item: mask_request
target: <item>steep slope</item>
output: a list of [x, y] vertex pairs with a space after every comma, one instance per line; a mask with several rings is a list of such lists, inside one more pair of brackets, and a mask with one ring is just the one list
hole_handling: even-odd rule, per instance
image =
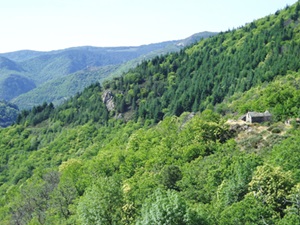
[[58, 105], [65, 101], [79, 92], [83, 92], [84, 88], [94, 83], [100, 82], [101, 83], [111, 74], [119, 68], [119, 66], [116, 65], [112, 66], [103, 66], [99, 68], [92, 68], [76, 72], [77, 73], [69, 74], [68, 76], [49, 81], [32, 90], [13, 99], [11, 102], [15, 104], [20, 106], [21, 109], [29, 109], [35, 106], [39, 105], [44, 102], [51, 102], [55, 105]]
[[[109, 119], [107, 110], [103, 102], [100, 85], [93, 85], [54, 110], [52, 105], [37, 106], [20, 120], [20, 124], [0, 131], [0, 150], [2, 155], [0, 179], [0, 194], [5, 197], [0, 202], [0, 222], [15, 224], [22, 220], [24, 225], [35, 222], [55, 224], [94, 223], [95, 214], [99, 220], [110, 219], [117, 222], [126, 220], [130, 224], [144, 224], [148, 221], [155, 221], [157, 217], [164, 221], [171, 218], [188, 218], [190, 222], [181, 224], [236, 224], [236, 220], [243, 224], [250, 222], [257, 224], [265, 222], [276, 224], [280, 222], [294, 225], [294, 217], [298, 220], [299, 216], [288, 209], [297, 210], [297, 206], [286, 201], [291, 201], [299, 192], [300, 172], [298, 167], [299, 159], [291, 156], [297, 154], [300, 137], [299, 128], [284, 128], [277, 131], [284, 124], [275, 124], [262, 130], [256, 125], [247, 125], [246, 131], [230, 130], [222, 117], [210, 110], [206, 110], [200, 114], [185, 113], [180, 116], [165, 117], [160, 123], [149, 127], [140, 121], [123, 123], [118, 119]], [[171, 215], [164, 218], [160, 213], [171, 211]], [[179, 207], [180, 213], [175, 212]]]
[[[9, 53], [1, 54], [12, 59], [17, 59], [24, 69], [30, 72], [30, 78], [34, 79], [38, 85], [53, 79], [54, 79], [91, 67], [97, 67], [109, 65], [115, 65], [124, 63], [138, 57], [139, 56], [147, 54], [154, 51], [160, 50], [163, 52], [171, 46], [175, 46], [179, 41], [168, 41], [165, 42], [139, 46], [119, 47], [93, 47], [89, 46], [83, 47], [76, 47], [67, 49], [48, 52], [40, 52], [40, 55], [36, 52], [20, 51], [13, 53]], [[19, 60], [23, 56], [28, 60]], [[204, 35], [209, 36], [206, 32]], [[215, 33], [211, 33], [212, 36]]]
[[263, 112], [267, 110], [273, 114], [273, 121], [282, 121], [293, 118], [300, 118], [300, 72], [294, 72], [290, 71], [284, 76], [279, 76], [271, 83], [267, 85], [264, 83], [252, 88], [248, 91], [244, 93], [235, 93], [234, 95], [227, 99], [216, 107], [219, 112], [223, 114], [238, 113], [239, 115], [244, 114], [249, 111], [254, 111]]
[[[105, 84], [105, 89], [97, 82], [56, 108], [51, 104], [44, 104], [21, 112], [14, 126], [0, 130], [0, 221], [4, 224], [116, 224], [158, 224], [182, 224], [186, 225], [203, 224], [231, 225], [240, 224], [298, 224], [300, 220], [299, 209], [300, 178], [299, 159], [300, 131], [298, 125], [286, 126], [280, 121], [262, 129], [262, 125], [250, 124], [242, 131], [230, 128], [225, 122], [225, 118], [209, 109], [194, 113], [186, 112], [176, 117], [177, 111], [172, 111], [172, 104], [183, 104], [179, 87], [200, 86], [209, 94], [203, 107], [214, 108], [215, 92], [229, 87], [223, 87], [222, 76], [229, 78], [228, 67], [233, 67], [233, 71], [245, 66], [246, 74], [253, 72], [257, 81], [251, 83], [245, 89], [253, 87], [248, 93], [240, 94], [238, 98], [243, 99], [260, 85], [268, 92], [274, 88], [281, 88], [280, 95], [267, 96], [262, 92], [255, 97], [258, 103], [271, 99], [265, 106], [274, 107], [273, 102], [288, 108], [298, 108], [299, 78], [298, 66], [293, 49], [288, 48], [291, 41], [297, 50], [298, 33], [292, 29], [298, 29], [299, 20], [295, 15], [300, 9], [300, 2], [267, 18], [255, 22], [255, 29], [247, 27], [222, 34], [176, 53], [145, 62], [122, 77]], [[264, 39], [261, 49], [264, 53], [264, 45], [269, 46], [266, 57], [259, 57], [261, 53], [254, 50], [238, 60], [232, 50], [239, 56], [251, 46], [256, 46], [259, 39], [265, 37], [261, 29], [269, 30], [275, 41], [270, 43]], [[157, 95], [170, 103], [170, 107], [155, 113], [160, 103], [151, 105], [155, 110], [144, 108], [141, 112], [141, 106]], [[231, 81], [236, 91], [232, 91], [232, 95], [243, 92], [244, 71], [240, 77], [232, 77]], [[221, 74], [206, 77], [199, 68], [208, 67], [213, 74], [215, 65]], [[293, 38], [283, 40], [279, 33], [290, 25]], [[208, 90], [205, 86], [211, 83], [199, 83], [196, 73], [214, 81]], [[275, 76], [260, 77], [264, 82], [258, 79], [265, 71], [273, 71]], [[106, 105], [109, 99], [116, 108], [110, 112]], [[197, 93], [186, 89], [191, 98], [197, 99]], [[218, 61], [221, 57], [228, 66], [221, 67]], [[165, 96], [165, 90], [175, 91], [171, 97]], [[129, 113], [136, 113], [136, 120], [129, 120]], [[163, 114], [163, 119], [156, 123], [159, 113]], [[278, 57], [283, 60], [278, 68]], [[277, 115], [285, 117], [284, 110]], [[283, 93], [285, 98], [282, 103], [280, 98]], [[278, 37], [281, 48], [276, 46]], [[252, 39], [245, 42], [248, 34]], [[222, 51], [210, 52], [223, 47]], [[225, 109], [235, 106], [223, 105]], [[281, 17], [285, 25], [281, 26]], [[155, 87], [151, 90], [147, 85]]]
[[278, 75], [284, 75], [289, 71], [297, 71], [300, 67], [299, 55], [300, 49], [299, 20], [298, 16], [299, 6], [293, 6], [262, 19], [253, 22], [241, 28], [223, 33], [202, 41], [190, 48], [184, 50], [177, 54], [158, 57], [149, 62], [146, 61], [126, 75], [105, 84], [105, 87], [112, 90], [116, 97], [117, 107], [119, 114], [134, 109], [137, 118], [152, 119], [159, 121], [165, 115], [179, 115], [185, 111], [196, 111], [205, 109], [223, 101], [226, 96], [230, 96], [236, 92], [242, 92], [258, 84], [271, 81]]
[[144, 61], [146, 61], [156, 57], [157, 56], [165, 55], [165, 54], [174, 52], [178, 52], [182, 49], [186, 47], [190, 46], [203, 39], [209, 38], [214, 36], [218, 34], [217, 32], [212, 32], [204, 31], [206, 32], [201, 32], [193, 35], [185, 39], [174, 42], [172, 42], [168, 45], [161, 49], [155, 50], [151, 52], [141, 56], [122, 64], [116, 71], [112, 73], [110, 77], [116, 77], [120, 76], [124, 73], [128, 72], [129, 69], [136, 67], [136, 66]]
[[[143, 60], [150, 59], [157, 55], [165, 54], [171, 52], [178, 51], [185, 46], [193, 43], [199, 40], [217, 34], [212, 32], [203, 32], [193, 36], [193, 38], [189, 38], [185, 40], [174, 41], [170, 41], [140, 46], [126, 47], [92, 47], [88, 46], [84, 47], [76, 47], [67, 49], [48, 52], [39, 52], [26, 50], [1, 54], [0, 55], [7, 57], [0, 60], [0, 70], [4, 71], [2, 77], [12, 74], [16, 74], [33, 83], [23, 82], [23, 92], [16, 91], [14, 95], [10, 95], [12, 91], [6, 88], [1, 89], [3, 94], [2, 98], [8, 100], [15, 98], [14, 102], [18, 104], [19, 108], [27, 108], [44, 102], [57, 101], [54, 103], [59, 103], [61, 99], [68, 98], [74, 94], [83, 90], [84, 85], [88, 85], [97, 80], [101, 80], [106, 76], [120, 76], [123, 72], [127, 72], [129, 68], [134, 67]], [[66, 78], [69, 76], [73, 77], [73, 73], [80, 72], [80, 81], [82, 81], [82, 85], [75, 85], [69, 93], [66, 85], [57, 85], [50, 88], [51, 83], [58, 83], [62, 84], [64, 80], [78, 82], [71, 78]], [[95, 71], [98, 70], [99, 78], [97, 79], [93, 76], [89, 76], [91, 70]], [[118, 67], [118, 71], [112, 70], [108, 73], [106, 68], [108, 65]], [[25, 96], [21, 95], [26, 92]], [[31, 92], [27, 91], [34, 90]]]

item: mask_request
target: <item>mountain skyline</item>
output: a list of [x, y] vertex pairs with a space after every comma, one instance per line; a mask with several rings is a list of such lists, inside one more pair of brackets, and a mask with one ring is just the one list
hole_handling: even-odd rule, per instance
[[164, 42], [134, 47], [98, 47], [86, 46], [69, 48], [55, 51], [43, 52], [26, 50], [0, 54], [0, 100], [5, 100], [18, 105], [19, 109], [29, 108], [47, 102], [57, 105], [79, 92], [91, 84], [97, 82], [102, 83], [106, 78], [119, 76], [142, 61], [164, 54], [177, 51], [200, 40], [218, 34], [211, 32], [201, 32], [181, 40]]
[[13, 0], [1, 3], [0, 14], [0, 23], [2, 30], [0, 49], [0, 53], [22, 50], [51, 51], [49, 50], [63, 49], [76, 46], [100, 46], [104, 47], [119, 46], [135, 46], [172, 40], [182, 39], [194, 33], [207, 30], [218, 32], [238, 27], [283, 8], [296, 2], [295, 0], [282, 0], [274, 2], [270, 0], [260, 1], [239, 1], [235, 0], [225, 1], [217, 0], [206, 2], [193, 0], [185, 1], [179, 0], [175, 1], [132, 1], [128, 2], [120, 0], [108, 1], [83, 0], [69, 1], [30, 0], [25, 2], [20, 0]]

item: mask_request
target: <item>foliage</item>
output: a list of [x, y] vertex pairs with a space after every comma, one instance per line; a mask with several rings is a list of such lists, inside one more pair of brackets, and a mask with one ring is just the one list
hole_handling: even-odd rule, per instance
[[275, 81], [267, 85], [265, 83], [253, 88], [244, 94], [242, 98], [240, 94], [236, 94], [230, 98], [225, 101], [225, 102], [230, 104], [229, 110], [233, 112], [245, 113], [248, 111], [258, 111], [263, 112], [267, 110], [271, 112], [273, 116], [273, 121], [282, 121], [288, 119], [294, 118], [298, 118], [300, 114], [299, 107], [300, 109], [300, 92], [299, 88], [300, 82], [300, 73], [296, 72], [288, 71], [286, 76], [281, 76], [276, 78]]
[[267, 164], [262, 166], [257, 167], [257, 169], [254, 174], [252, 180], [249, 184], [249, 190], [263, 203], [269, 206], [278, 212], [282, 213], [283, 209], [285, 209], [286, 205], [286, 196], [288, 196], [293, 185], [293, 182], [291, 177], [291, 173], [287, 172], [283, 172], [280, 167], [275, 167], [275, 168]]
[[184, 201], [179, 196], [176, 192], [170, 191], [164, 192], [157, 190], [153, 195], [149, 201], [142, 206], [141, 213], [141, 219], [137, 220], [137, 224], [161, 224], [180, 225], [184, 225], [188, 223], [185, 220], [186, 213], [187, 207]]
[[28, 109], [40, 104], [53, 102], [55, 105], [60, 104], [70, 97], [74, 95], [95, 82], [100, 82], [109, 77], [119, 76], [130, 69], [134, 67], [143, 60], [152, 58], [156, 56], [171, 52], [175, 52], [201, 39], [217, 34], [213, 32], [203, 32], [183, 40], [165, 42], [134, 47], [77, 47], [66, 49], [47, 52], [28, 51], [28, 50], [0, 54], [0, 70], [1, 74], [0, 81], [0, 99], [10, 100], [17, 105], [21, 109]]
[[181, 180], [182, 179], [182, 175], [181, 171], [179, 167], [174, 165], [170, 165], [170, 166], [165, 167], [162, 171], [161, 177], [162, 176], [161, 180], [163, 185], [168, 189], [174, 189], [174, 190], [178, 189], [177, 184], [176, 186], [177, 181]]
[[[13, 103], [19, 106], [20, 109], [29, 109], [41, 104], [45, 102], [49, 103], [51, 102], [55, 105], [60, 105], [72, 96], [74, 96], [78, 93], [83, 91], [84, 89], [92, 84], [99, 82], [101, 83], [114, 71], [119, 67], [115, 65], [103, 66], [97, 69], [85, 70], [69, 74], [65, 77], [61, 77], [56, 79], [51, 79], [51, 80], [40, 85], [34, 89], [17, 97], [12, 100]], [[53, 91], [53, 87], [55, 87], [55, 91]]]
[[82, 224], [121, 224], [122, 212], [122, 193], [120, 183], [116, 181], [112, 178], [105, 178], [97, 180], [95, 184], [91, 186], [81, 198], [78, 204], [78, 210], [79, 218]]
[[[289, 110], [276, 110], [276, 117], [280, 120], [288, 116], [295, 116], [298, 102], [293, 98], [298, 96], [298, 62], [294, 61], [296, 52], [287, 46], [300, 35], [291, 28], [298, 29], [297, 11], [300, 7], [298, 3], [267, 18], [256, 21], [240, 29], [224, 33], [199, 43], [178, 53], [154, 58], [126, 74], [107, 83], [103, 87], [97, 82], [59, 106], [48, 103], [21, 112], [16, 124], [0, 130], [0, 224], [218, 224], [297, 224], [299, 220], [299, 162], [298, 155], [300, 135], [299, 127], [276, 123], [241, 126], [235, 131], [222, 115], [214, 111], [216, 102], [222, 101], [224, 93], [233, 94], [237, 91], [243, 91], [255, 84], [268, 90], [269, 96], [259, 95], [254, 98], [264, 107], [274, 104], [274, 110], [284, 106]], [[109, 88], [115, 101], [115, 109], [109, 111], [103, 102], [102, 95], [105, 88]], [[224, 102], [218, 111], [222, 113], [235, 105]], [[253, 89], [243, 94], [236, 94], [234, 98], [244, 99]], [[223, 75], [206, 73], [215, 72], [217, 67]], [[248, 87], [245, 77], [254, 80]], [[274, 87], [278, 88], [280, 95], [276, 95]], [[275, 75], [284, 75], [272, 81]], [[265, 99], [270, 98], [267, 104], [263, 105]], [[299, 46], [295, 40], [295, 50]], [[291, 88], [285, 86], [284, 79]], [[295, 72], [287, 72], [292, 68]]]
[[[158, 123], [165, 115], [179, 115], [186, 111], [198, 112], [211, 107], [236, 93], [241, 93], [255, 86], [270, 82], [280, 75], [284, 76], [298, 70], [300, 66], [298, 59], [300, 50], [299, 39], [299, 22], [292, 15], [297, 12], [296, 4], [274, 15], [253, 22], [241, 28], [219, 34], [211, 38], [203, 40], [191, 47], [176, 53], [156, 57], [150, 61], [143, 61], [139, 66], [120, 77], [106, 83], [104, 87], [112, 89], [117, 97], [116, 108], [121, 112], [134, 109], [135, 118], [151, 119]], [[285, 85], [282, 93], [278, 93], [273, 90], [268, 99], [267, 104], [273, 108], [276, 120], [284, 119], [288, 116], [294, 116], [298, 114], [299, 102], [299, 91], [296, 83], [295, 88], [288, 90]], [[267, 103], [257, 105], [257, 107], [265, 108]], [[253, 109], [246, 106], [243, 111]]]
[[274, 211], [267, 206], [257, 200], [253, 195], [250, 195], [241, 201], [233, 204], [222, 212], [219, 224], [237, 225], [252, 224], [257, 224], [261, 225], [266, 224], [273, 224], [274, 222], [278, 217]]
[[6, 127], [10, 125], [16, 120], [19, 110], [17, 106], [11, 103], [9, 103], [5, 101], [0, 101], [0, 127]]

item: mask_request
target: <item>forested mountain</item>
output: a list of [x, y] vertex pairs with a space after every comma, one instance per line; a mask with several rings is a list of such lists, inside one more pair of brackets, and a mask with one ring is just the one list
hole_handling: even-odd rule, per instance
[[115, 73], [120, 66], [118, 65], [110, 65], [108, 66], [103, 66], [94, 70], [95, 69], [91, 69], [83, 70], [70, 74], [65, 77], [55, 79], [44, 83], [31, 91], [21, 95], [12, 100], [13, 104], [19, 105], [23, 108], [29, 109], [40, 104], [44, 102], [51, 102], [56, 105], [58, 105], [65, 101], [71, 96], [73, 96], [77, 93], [84, 90], [84, 88], [94, 83], [99, 82], [101, 83], [110, 76]]
[[[57, 107], [47, 103], [22, 112], [13, 126], [0, 130], [0, 224], [214, 224], [300, 224], [299, 204], [300, 188], [299, 152], [300, 140], [300, 127], [296, 119], [299, 115], [300, 86], [299, 55], [300, 2], [265, 18], [253, 22], [242, 27], [199, 42], [180, 51], [146, 61], [122, 76], [106, 82], [102, 86], [98, 81]], [[263, 124], [251, 124], [229, 120], [249, 111], [271, 111], [274, 120]], [[284, 123], [285, 118], [295, 118], [290, 126]]]
[[[92, 47], [76, 47], [67, 49], [48, 52], [42, 52], [26, 50], [0, 54], [0, 100], [3, 99], [17, 105], [21, 109], [29, 109], [40, 104], [53, 102], [56, 106], [70, 97], [81, 91], [86, 87], [95, 82], [101, 82], [106, 79], [119, 76], [142, 61], [153, 58], [155, 56], [178, 51], [184, 47], [192, 44], [197, 41], [218, 34], [213, 32], [202, 32], [182, 40], [172, 41], [133, 47], [110, 47], [106, 48]], [[9, 115], [0, 115], [3, 117], [9, 117]], [[3, 114], [8, 111], [2, 111]]]
[[[49, 81], [65, 77], [69, 74], [82, 70], [90, 68], [95, 68], [108, 65], [116, 65], [127, 61], [146, 53], [157, 49], [169, 44], [169, 42], [150, 46], [115, 48], [105, 48], [83, 47], [74, 48], [63, 50], [42, 53], [36, 57], [24, 57], [28, 60], [14, 62], [9, 59], [2, 57], [0, 67], [2, 71], [1, 76], [2, 80], [1, 87], [9, 89], [9, 86], [4, 82], [14, 74], [24, 77], [33, 81], [36, 86], [39, 86]], [[16, 52], [15, 54], [11, 53], [6, 56], [13, 58], [18, 58], [22, 52]], [[9, 100], [17, 96], [11, 96], [7, 94], [7, 96], [0, 96], [6, 100]]]
[[250, 23], [239, 29], [223, 33], [208, 39], [178, 53], [157, 57], [149, 62], [144, 62], [124, 76], [117, 78], [112, 82], [108, 82], [105, 87], [111, 89], [116, 97], [118, 111], [122, 113], [132, 108], [137, 111], [136, 117], [153, 118], [158, 122], [165, 115], [179, 115], [185, 111], [198, 111], [222, 102], [225, 97], [237, 92], [243, 92], [258, 84], [271, 81], [278, 75], [285, 75], [289, 70], [297, 71], [300, 66], [299, 56], [300, 52], [299, 39], [300, 41], [297, 9], [291, 7], [284, 11]]
[[[174, 51], [178, 51], [184, 46], [189, 45], [199, 40], [217, 34], [212, 32], [202, 32], [183, 40], [170, 41], [133, 47], [77, 47], [61, 50], [46, 52], [41, 52], [25, 50], [21, 51], [0, 54], [0, 99], [11, 100], [21, 108], [28, 108], [35, 104], [41, 104], [45, 101], [50, 102], [54, 99], [63, 99], [68, 98], [78, 92], [82, 92], [84, 88], [96, 81], [91, 77], [89, 71], [95, 71], [99, 76], [98, 80], [100, 81], [105, 77], [113, 75], [112, 65], [116, 69], [126, 62], [133, 61], [122, 68], [120, 68], [120, 72], [126, 71], [130, 68], [134, 66], [143, 59], [148, 59], [154, 56]], [[74, 76], [73, 73], [81, 72], [81, 79], [83, 85], [73, 87], [73, 91], [68, 94], [68, 90], [65, 89], [65, 85], [53, 86], [51, 91], [42, 85], [50, 86], [53, 81], [61, 83], [70, 81], [69, 76]], [[42, 98], [37, 97], [38, 94], [44, 96], [43, 101], [40, 101]], [[106, 69], [110, 65], [110, 72]], [[19, 96], [21, 99], [14, 100]], [[25, 97], [21, 95], [27, 93]], [[65, 95], [58, 94], [63, 92]], [[36, 87], [40, 89], [35, 90]]]

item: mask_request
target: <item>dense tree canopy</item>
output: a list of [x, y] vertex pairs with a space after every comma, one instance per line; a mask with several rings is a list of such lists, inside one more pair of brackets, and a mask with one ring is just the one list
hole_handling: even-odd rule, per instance
[[279, 75], [285, 75], [290, 71], [296, 71], [300, 68], [299, 55], [300, 49], [299, 40], [298, 7], [295, 5], [275, 14], [248, 24], [241, 28], [219, 34], [211, 38], [204, 40], [193, 46], [176, 53], [157, 57], [150, 61], [144, 61], [139, 66], [123, 76], [106, 83], [105, 87], [114, 90], [117, 100], [117, 111], [122, 112], [132, 109], [136, 110], [136, 118], [141, 117], [147, 119], [152, 119], [156, 122], [162, 119], [164, 115], [179, 115], [185, 111], [197, 111], [223, 101], [227, 97], [239, 92], [244, 92], [254, 86], [271, 81]]
[[[227, 32], [199, 43], [178, 53], [159, 57], [143, 63], [123, 76], [108, 82], [103, 86], [94, 84], [58, 107], [46, 103], [21, 112], [15, 125], [0, 130], [0, 224], [206, 224], [300, 224], [300, 176], [298, 151], [300, 137], [299, 124], [285, 125], [284, 120], [290, 117], [299, 117], [299, 63], [297, 59], [299, 52], [299, 3], [275, 14], [249, 24], [242, 28]], [[276, 119], [263, 124], [248, 124], [229, 120], [249, 110], [263, 110], [270, 109]], [[109, 110], [103, 100], [103, 91], [111, 90], [115, 108]]]

